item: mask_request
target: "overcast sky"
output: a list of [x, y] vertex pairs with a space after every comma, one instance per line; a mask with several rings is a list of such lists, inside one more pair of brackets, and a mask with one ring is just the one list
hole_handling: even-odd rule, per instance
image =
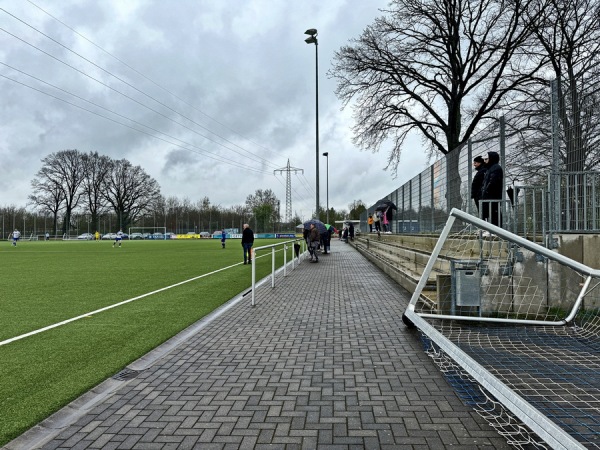
[[[315, 206], [315, 46], [304, 43], [306, 28], [318, 28], [320, 153], [329, 152], [329, 206], [345, 210], [354, 199], [372, 204], [426, 168], [427, 160], [417, 141], [404, 153], [397, 180], [385, 168], [388, 154], [359, 150], [351, 141], [352, 109], [343, 110], [335, 94], [335, 81], [327, 78], [334, 52], [360, 34], [387, 5], [387, 0], [304, 0], [298, 3], [285, 0], [60, 0], [2, 0], [0, 4], [0, 206], [25, 206], [31, 190], [30, 184], [46, 155], [63, 150], [93, 151], [139, 165], [158, 182], [165, 197], [189, 198], [193, 203], [207, 196], [212, 203], [226, 207], [245, 203], [246, 196], [260, 189], [272, 189], [280, 200], [285, 214], [286, 174], [273, 175], [289, 163], [305, 173], [292, 175], [292, 210], [304, 219], [309, 218]], [[327, 161], [320, 156], [320, 204], [327, 206]]]

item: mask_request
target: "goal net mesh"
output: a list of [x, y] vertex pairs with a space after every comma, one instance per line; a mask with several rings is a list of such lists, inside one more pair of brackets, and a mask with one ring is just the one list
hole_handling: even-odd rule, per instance
[[[514, 393], [515, 403], [522, 400], [568, 435], [587, 448], [600, 448], [600, 293], [598, 288], [600, 272], [463, 213], [452, 211], [456, 215], [450, 219], [429, 260], [420, 268], [422, 276], [405, 315], [419, 327], [418, 317], [426, 322], [449, 342], [474, 361], [494, 379]], [[515, 416], [487, 391], [480, 386], [458, 361], [453, 361], [421, 328], [425, 350], [434, 359], [461, 397], [470, 397], [469, 403], [500, 430], [514, 446], [526, 448], [553, 448], [552, 437], [536, 435], [544, 426]]]
[[166, 227], [129, 227], [128, 233], [131, 240], [133, 235], [135, 239], [165, 239], [166, 231]]

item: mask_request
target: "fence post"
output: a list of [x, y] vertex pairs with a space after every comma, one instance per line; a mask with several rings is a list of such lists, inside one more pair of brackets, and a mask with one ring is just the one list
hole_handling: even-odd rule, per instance
[[252, 249], [250, 249], [250, 255], [252, 258], [251, 264], [252, 266], [251, 272], [252, 270], [252, 291], [251, 300], [252, 298], [251, 304], [253, 308], [255, 305], [255, 298], [256, 276], [256, 271], [255, 267], [257, 255], [256, 251], [252, 251]]
[[550, 176], [551, 180], [549, 184], [550, 194], [550, 212], [551, 222], [549, 234], [552, 239], [552, 233], [559, 230], [560, 224], [560, 179], [559, 181], [560, 160], [559, 116], [558, 113], [559, 106], [558, 91], [558, 80], [556, 79], [551, 81], [551, 122], [552, 144], [552, 170]]
[[[504, 186], [502, 190], [502, 205], [500, 209], [504, 218], [503, 222], [506, 223], [508, 219], [508, 212], [506, 204], [506, 189], [507, 181], [506, 158], [505, 148], [506, 138], [506, 130], [505, 117], [504, 115], [500, 117], [499, 143], [500, 157], [500, 164], [504, 171]], [[500, 222], [502, 227], [502, 222], [498, 221]], [[515, 231], [513, 227], [513, 232]]]
[[276, 287], [275, 286], [275, 247], [272, 247], [272, 288]]
[[431, 232], [435, 232], [435, 202], [434, 204], [435, 199], [434, 190], [435, 192], [434, 186], [435, 178], [434, 169], [434, 165], [430, 165], [430, 191], [431, 195], [430, 199], [431, 205]]
[[420, 172], [419, 175], [419, 183], [418, 181], [419, 187], [419, 201], [418, 218], [418, 222], [417, 222], [419, 226], [418, 228], [418, 232], [420, 233], [422, 229], [421, 223], [422, 219], [421, 217], [422, 209], [422, 172]]
[[472, 206], [473, 202], [470, 197], [472, 193], [471, 194], [472, 182], [472, 164], [473, 159], [472, 152], [472, 138], [468, 139], [467, 151], [468, 163], [467, 162], [468, 174], [468, 184], [467, 184], [469, 192], [469, 197], [467, 211], [472, 216]]

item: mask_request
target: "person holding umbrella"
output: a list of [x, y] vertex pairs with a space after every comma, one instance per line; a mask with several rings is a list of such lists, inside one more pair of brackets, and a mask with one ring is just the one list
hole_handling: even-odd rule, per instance
[[396, 205], [390, 200], [384, 199], [379, 202], [379, 204], [376, 208], [376, 212], [380, 212], [381, 221], [383, 222], [383, 229], [384, 233], [388, 234], [392, 234], [391, 227], [392, 229], [393, 210], [397, 210]]
[[310, 262], [318, 263], [318, 257], [317, 248], [319, 244], [320, 234], [314, 223], [310, 223], [310, 232], [309, 236], [311, 257]]

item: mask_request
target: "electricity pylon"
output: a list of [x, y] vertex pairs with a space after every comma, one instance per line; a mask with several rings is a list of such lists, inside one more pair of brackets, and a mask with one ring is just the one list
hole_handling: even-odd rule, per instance
[[279, 169], [274, 170], [274, 175], [278, 172], [284, 173], [284, 171], [287, 173], [286, 178], [286, 205], [285, 222], [287, 223], [291, 222], [292, 218], [292, 209], [291, 186], [291, 178], [290, 174], [293, 172], [295, 173], [299, 171], [303, 173], [303, 169], [296, 168], [290, 167], [290, 163], [289, 158], [287, 162], [287, 167]]

